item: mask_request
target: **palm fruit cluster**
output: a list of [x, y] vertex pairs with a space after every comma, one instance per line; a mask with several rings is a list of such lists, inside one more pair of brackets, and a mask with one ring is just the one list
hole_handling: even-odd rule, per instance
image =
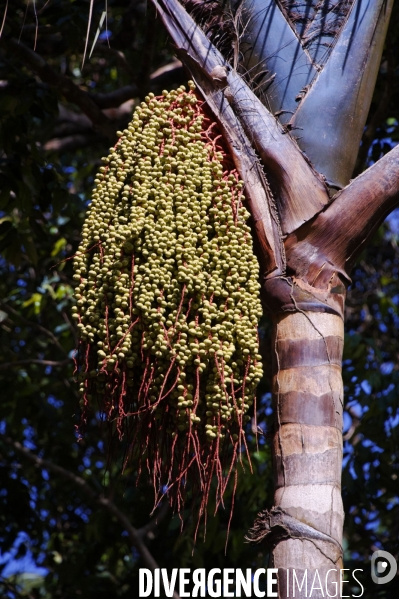
[[132, 454], [150, 470], [158, 501], [166, 487], [171, 502], [181, 510], [186, 479], [191, 476], [203, 498], [202, 510], [206, 504], [212, 478], [217, 475], [217, 504], [221, 501], [226, 482], [245, 445], [244, 426], [262, 371], [258, 345], [257, 325], [261, 312], [259, 296], [259, 267], [253, 252], [251, 233], [246, 223], [249, 214], [243, 205], [243, 188], [216, 123], [212, 120], [190, 82], [188, 91], [183, 87], [156, 97], [151, 93], [136, 111], [132, 121], [105, 158], [97, 176], [91, 204], [83, 228], [81, 244], [74, 261], [74, 278], [76, 282], [74, 316], [79, 330], [78, 371], [83, 421], [87, 419], [90, 408], [103, 410], [119, 436], [128, 433]]

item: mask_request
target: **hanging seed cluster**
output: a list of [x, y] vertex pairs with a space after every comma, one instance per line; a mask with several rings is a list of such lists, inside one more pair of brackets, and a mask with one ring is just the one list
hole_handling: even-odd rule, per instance
[[136, 111], [132, 121], [103, 161], [83, 230], [81, 246], [75, 258], [76, 302], [74, 313], [80, 335], [78, 358], [81, 404], [85, 421], [90, 407], [100, 406], [119, 434], [128, 433], [131, 450], [151, 474], [158, 501], [163, 489], [178, 509], [182, 507], [185, 482], [190, 474], [203, 498], [202, 511], [206, 504], [213, 475], [217, 475], [217, 504], [221, 501], [227, 481], [245, 443], [243, 426], [249, 417], [244, 415], [253, 402], [262, 370], [258, 348], [257, 322], [261, 314], [258, 277], [259, 269], [253, 251], [250, 229], [246, 224], [249, 214], [242, 204], [242, 185], [216, 124], [207, 116], [191, 82], [188, 93], [183, 87], [155, 98], [151, 93]]

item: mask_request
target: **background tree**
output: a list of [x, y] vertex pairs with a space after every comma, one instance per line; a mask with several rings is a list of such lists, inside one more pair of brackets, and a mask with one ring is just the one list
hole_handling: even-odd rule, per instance
[[[112, 32], [109, 49], [104, 34], [95, 48], [90, 62], [80, 71], [89, 9], [89, 2], [54, 2], [38, 4], [14, 3], [12, 12], [9, 7], [2, 35], [1, 131], [3, 144], [1, 198], [2, 304], [1, 311], [3, 403], [1, 408], [2, 436], [2, 551], [11, 548], [21, 530], [28, 536], [19, 546], [20, 555], [29, 547], [37, 563], [45, 565], [49, 572], [44, 579], [3, 579], [2, 583], [8, 596], [29, 593], [33, 596], [126, 595], [136, 590], [138, 566], [149, 563], [141, 539], [161, 566], [257, 567], [268, 562], [263, 549], [243, 545], [243, 537], [259, 510], [272, 505], [270, 457], [270, 396], [264, 384], [259, 391], [262, 406], [258, 419], [266, 434], [261, 437], [254, 476], [240, 476], [227, 556], [222, 555], [229, 510], [209, 519], [205, 544], [199, 542], [192, 558], [190, 520], [179, 537], [180, 521], [162, 506], [158, 524], [147, 516], [151, 493], [143, 480], [136, 489], [133, 469], [120, 476], [120, 462], [106, 464], [103, 432], [97, 421], [92, 423], [82, 446], [77, 446], [74, 435], [77, 405], [69, 355], [76, 343], [68, 315], [71, 304], [70, 262], [59, 262], [75, 252], [89, 191], [98, 162], [117, 129], [123, 128], [132, 106], [149, 91], [182, 83], [182, 67], [172, 61], [160, 22], [137, 1], [127, 8], [118, 2], [108, 4], [108, 27]], [[346, 515], [346, 565], [362, 564], [376, 545], [397, 552], [397, 394], [397, 348], [391, 333], [397, 325], [397, 254], [394, 234], [384, 230], [365, 253], [352, 275], [353, 282], [347, 304], [347, 336], [345, 353], [346, 441], [344, 452], [344, 498]], [[362, 165], [380, 157], [397, 137], [397, 18], [393, 15], [364, 143]], [[104, 7], [95, 3], [93, 17], [94, 31]], [[395, 581], [378, 592], [394, 595]], [[365, 575], [366, 591], [375, 596], [375, 592]], [[35, 54], [36, 23], [35, 7], [39, 25]], [[161, 534], [162, 545], [151, 541]], [[268, 326], [265, 322], [262, 329], [266, 338]], [[121, 102], [130, 100], [129, 108]]]

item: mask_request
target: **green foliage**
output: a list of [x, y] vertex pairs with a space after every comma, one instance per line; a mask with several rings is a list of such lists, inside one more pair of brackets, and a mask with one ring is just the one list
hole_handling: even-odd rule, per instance
[[[391, 220], [393, 231], [387, 226], [381, 228], [370, 246], [363, 254], [352, 275], [353, 282], [348, 295], [347, 308], [347, 332], [344, 353], [344, 377], [346, 404], [344, 441], [343, 498], [346, 515], [345, 526], [347, 545], [347, 568], [356, 563], [352, 556], [366, 560], [374, 548], [382, 547], [397, 556], [399, 532], [397, 523], [399, 514], [398, 485], [399, 469], [399, 404], [398, 393], [399, 383], [397, 333], [399, 325], [399, 286], [398, 281], [399, 263], [397, 215], [396, 211]], [[378, 597], [395, 597], [398, 591], [398, 582], [394, 579]], [[366, 579], [369, 594], [373, 588], [370, 578]]]
[[[79, 399], [73, 376], [72, 352], [77, 345], [76, 330], [71, 317], [73, 287], [71, 257], [76, 253], [94, 175], [110, 143], [94, 130], [76, 106], [67, 103], [59, 90], [41, 82], [31, 70], [5, 48], [11, 34], [33, 49], [35, 30], [33, 3], [29, 4], [26, 21], [22, 29], [26, 2], [13, 0], [6, 21], [0, 58], [1, 147], [5, 147], [0, 160], [0, 359], [0, 545], [2, 553], [12, 549], [21, 530], [28, 535], [17, 551], [17, 558], [30, 551], [35, 564], [46, 567], [45, 576], [0, 578], [0, 594], [5, 597], [69, 598], [80, 596], [90, 599], [137, 596], [138, 569], [144, 563], [117, 518], [83, 493], [80, 485], [25, 458], [10, 442], [19, 441], [33, 453], [83, 479], [98, 496], [105, 494], [138, 530], [149, 522], [154, 499], [152, 490], [142, 478], [136, 487], [137, 473], [130, 464], [121, 475], [123, 451], [104, 445], [108, 432], [96, 413], [89, 419], [83, 442], [77, 443], [75, 426], [79, 420]], [[398, 236], [382, 229], [352, 275], [353, 283], [348, 295], [346, 360], [344, 372], [347, 402], [345, 434], [344, 491], [346, 543], [346, 567], [370, 568], [366, 563], [371, 552], [381, 544], [395, 555], [398, 547], [398, 353], [396, 335], [398, 327]], [[148, 93], [148, 75], [171, 60], [159, 23], [141, 2], [108, 1], [108, 28], [112, 30], [111, 49], [124, 52], [131, 74], [116, 53], [106, 52], [106, 42], [80, 70], [87, 22], [88, 2], [52, 0], [44, 10], [45, 0], [35, 2], [40, 26], [36, 50], [52, 66], [86, 91], [108, 94], [133, 81], [138, 85], [136, 104]], [[245, 476], [240, 473], [226, 556], [224, 550], [234, 480], [229, 482], [224, 501], [225, 507], [214, 515], [210, 504], [206, 540], [200, 534], [192, 556], [192, 541], [195, 525], [189, 508], [182, 514], [186, 523], [182, 530], [179, 518], [166, 510], [158, 525], [143, 537], [160, 567], [266, 567], [266, 550], [242, 543], [258, 511], [273, 504], [270, 447], [273, 426], [268, 385], [263, 379], [258, 390], [258, 425], [267, 433], [259, 436], [259, 452], [249, 424], [248, 440], [254, 474], [244, 459]], [[377, 134], [382, 151], [388, 132], [385, 123], [397, 133], [397, 74], [394, 78], [390, 103]], [[395, 580], [384, 589], [368, 586], [368, 597], [398, 597]], [[260, 329], [266, 370], [271, 362], [266, 321]], [[386, 72], [381, 72], [374, 108], [383, 95]], [[102, 3], [94, 3], [93, 35], [103, 9]], [[126, 123], [115, 122], [115, 130], [126, 127]], [[112, 460], [107, 464], [107, 450], [111, 450]], [[180, 80], [169, 84], [178, 87]]]
[[[0, 596], [9, 597], [30, 596], [49, 598], [131, 597], [137, 594], [138, 568], [145, 565], [117, 518], [91, 500], [69, 479], [30, 462], [9, 443], [16, 440], [36, 454], [86, 481], [99, 497], [105, 493], [138, 530], [149, 522], [155, 495], [142, 476], [137, 486], [137, 471], [129, 464], [122, 475], [124, 445], [119, 450], [107, 444], [108, 431], [96, 412], [88, 420], [83, 442], [77, 442], [76, 427], [80, 415], [78, 390], [73, 375], [73, 352], [77, 345], [77, 333], [72, 316], [74, 282], [71, 257], [77, 252], [88, 201], [101, 156], [108, 153], [109, 141], [93, 131], [76, 107], [66, 102], [59, 90], [42, 83], [27, 66], [5, 50], [0, 50], [1, 85], [0, 102], [5, 98], [10, 109], [1, 111], [2, 146], [8, 149], [1, 155], [0, 272], [0, 374], [1, 382], [0, 433], [0, 550], [9, 562], [6, 552], [11, 550], [22, 531], [27, 535], [15, 554], [15, 560], [31, 554], [26, 571], [32, 572], [32, 562], [47, 569], [45, 574], [0, 577]], [[189, 502], [183, 514], [185, 525], [181, 531], [181, 520], [161, 504], [159, 524], [143, 538], [161, 568], [182, 565], [210, 567], [265, 567], [268, 557], [257, 549], [242, 542], [257, 513], [270, 499], [271, 471], [269, 446], [261, 442], [259, 458], [252, 460], [253, 475], [244, 457], [245, 474], [240, 471], [226, 557], [224, 553], [234, 480], [227, 487], [222, 507], [214, 517], [214, 502], [208, 508], [208, 528], [205, 544], [201, 527], [196, 548], [192, 556], [195, 525]], [[71, 2], [71, 16], [63, 1], [53, 1], [39, 15], [38, 53], [76, 84], [99, 93], [109, 93], [130, 82], [132, 77], [114, 54], [93, 53], [93, 57], [80, 72], [87, 17], [87, 2]], [[108, 26], [112, 31], [111, 47], [124, 52], [135, 75], [147, 93], [146, 76], [171, 60], [159, 22], [154, 25], [154, 13], [145, 13], [144, 4], [134, 3], [126, 10], [125, 2], [109, 2]], [[26, 4], [14, 2], [3, 32], [4, 43], [9, 35], [19, 36]], [[31, 2], [21, 41], [34, 48], [34, 18]], [[93, 22], [96, 27], [102, 7], [95, 5]], [[257, 447], [249, 430], [249, 453]], [[115, 131], [129, 123], [116, 118]], [[139, 89], [135, 104], [144, 98]], [[76, 136], [85, 136], [83, 145]], [[46, 3], [36, 2], [38, 10]], [[110, 450], [113, 460], [106, 461]]]

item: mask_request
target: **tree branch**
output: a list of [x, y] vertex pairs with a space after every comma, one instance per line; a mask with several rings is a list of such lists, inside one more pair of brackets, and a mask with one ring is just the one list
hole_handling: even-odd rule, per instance
[[304, 225], [286, 239], [285, 245], [287, 254], [287, 264], [297, 275], [314, 287], [327, 288], [333, 271], [341, 272], [347, 279], [352, 266], [376, 230], [391, 211], [399, 206], [399, 143], [396, 147], [354, 180], [333, 199], [332, 203], [311, 222]]
[[67, 353], [53, 333], [41, 325], [37, 323], [30, 321], [22, 316], [20, 313], [6, 303], [0, 301], [0, 308], [9, 314], [13, 314], [15, 316], [23, 323], [28, 326], [34, 327], [39, 330], [45, 335], [49, 337], [52, 341], [61, 351], [65, 356]]
[[6, 370], [10, 368], [19, 368], [23, 366], [34, 364], [46, 366], [60, 367], [64, 366], [69, 363], [71, 359], [69, 358], [62, 361], [58, 361], [35, 359], [27, 359], [21, 360], [5, 363], [0, 364], [0, 370]]
[[40, 78], [44, 82], [56, 88], [68, 101], [77, 105], [88, 117], [92, 122], [94, 127], [112, 140], [115, 138], [115, 131], [114, 127], [94, 101], [90, 98], [89, 94], [85, 92], [72, 82], [70, 78], [62, 75], [58, 75], [48, 63], [40, 56], [16, 39], [12, 38], [7, 40], [1, 40], [0, 44], [10, 52], [18, 56], [23, 63], [34, 71]]
[[106, 44], [97, 43], [94, 48], [93, 53], [103, 55], [101, 56], [107, 57], [114, 58], [118, 63], [129, 75], [133, 79], [136, 75], [134, 71], [127, 60], [124, 53], [116, 49], [112, 48]]
[[75, 111], [61, 103], [58, 103], [58, 116], [54, 132], [54, 137], [64, 137], [64, 136], [83, 132], [88, 133], [92, 133], [92, 124], [89, 118], [85, 114]]
[[361, 417], [359, 417], [355, 410], [351, 407], [345, 406], [344, 411], [348, 413], [352, 420], [351, 424], [348, 430], [343, 436], [343, 441], [347, 441], [353, 436], [361, 421]]
[[44, 144], [42, 148], [46, 151], [61, 152], [72, 152], [79, 148], [89, 146], [94, 144], [98, 144], [103, 139], [100, 135], [91, 134], [93, 135], [75, 134], [59, 138], [55, 138], [51, 139]]
[[131, 85], [124, 86], [112, 92], [104, 94], [99, 93], [97, 94], [90, 93], [89, 96], [95, 103], [99, 108], [104, 109], [118, 107], [125, 102], [138, 96], [139, 94], [139, 89], [137, 85], [133, 84]]
[[148, 539], [154, 538], [154, 531], [158, 527], [160, 523], [167, 515], [169, 513], [170, 507], [167, 501], [164, 501], [158, 512], [147, 524], [143, 526], [139, 529], [137, 529], [137, 534], [143, 539], [147, 537]]
[[[44, 468], [53, 473], [71, 482], [74, 486], [79, 488], [90, 500], [96, 503], [113, 515], [127, 532], [131, 543], [135, 546], [140, 553], [144, 562], [148, 568], [153, 570], [159, 567], [143, 541], [139, 530], [132, 526], [126, 515], [109, 499], [101, 496], [96, 493], [83, 478], [49, 461], [39, 457], [23, 446], [19, 442], [7, 437], [3, 437], [4, 441], [27, 459], [40, 468]], [[179, 599], [179, 595], [174, 591], [173, 599]]]
[[[182, 83], [184, 79], [184, 70], [180, 61], [175, 61], [155, 71], [149, 78], [148, 91], [152, 92], [156, 94], [160, 93], [164, 87], [171, 85], [173, 83]], [[141, 96], [142, 87], [135, 84], [131, 84], [120, 88], [112, 92], [105, 94], [89, 94], [93, 101], [102, 109], [117, 107], [129, 100]]]
[[176, 82], [179, 83], [183, 83], [186, 78], [185, 71], [180, 60], [174, 59], [173, 61], [159, 68], [150, 75], [150, 91], [156, 92], [157, 91], [162, 91], [162, 88]]

